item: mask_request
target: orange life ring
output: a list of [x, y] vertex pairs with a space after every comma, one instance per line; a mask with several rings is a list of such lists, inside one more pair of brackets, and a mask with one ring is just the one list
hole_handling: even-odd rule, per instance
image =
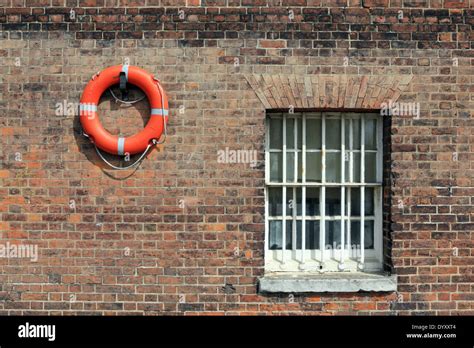
[[[84, 132], [98, 148], [111, 154], [121, 155], [130, 154], [134, 154], [146, 151], [152, 142], [159, 140], [168, 121], [169, 106], [166, 95], [158, 80], [151, 74], [142, 69], [135, 66], [123, 65], [119, 65], [109, 67], [93, 76], [85, 88], [80, 101], [80, 121]], [[129, 137], [118, 137], [111, 134], [103, 127], [98, 117], [97, 108], [101, 96], [110, 86], [120, 83], [120, 73], [124, 72], [127, 82], [140, 88], [145, 94], [149, 101], [151, 108], [150, 118], [144, 129], [139, 133]]]

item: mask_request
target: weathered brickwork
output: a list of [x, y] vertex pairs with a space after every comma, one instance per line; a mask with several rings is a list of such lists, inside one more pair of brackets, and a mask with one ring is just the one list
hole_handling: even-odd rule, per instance
[[[38, 245], [38, 261], [23, 258], [0, 258], [0, 314], [177, 314], [374, 314], [397, 315], [420, 314], [474, 314], [474, 140], [474, 4], [466, 0], [186, 0], [0, 0], [0, 244]], [[257, 278], [264, 274], [264, 121], [266, 108], [289, 107], [287, 97], [271, 101], [255, 83], [270, 75], [303, 82], [309, 77], [314, 86], [323, 86], [325, 92], [298, 107], [377, 109], [378, 97], [421, 105], [419, 118], [394, 116], [385, 121], [386, 169], [384, 211], [385, 268], [398, 275], [398, 293], [376, 293], [265, 295], [257, 293]], [[161, 81], [170, 99], [170, 121], [166, 143], [153, 150], [137, 170], [115, 171], [106, 168], [82, 133], [75, 107], [89, 78], [104, 67], [126, 62], [154, 73]], [[132, 135], [142, 128], [149, 116], [146, 100], [127, 108], [113, 102], [107, 92], [98, 110], [105, 127], [114, 134]], [[218, 150], [258, 150], [258, 165], [218, 163]]]

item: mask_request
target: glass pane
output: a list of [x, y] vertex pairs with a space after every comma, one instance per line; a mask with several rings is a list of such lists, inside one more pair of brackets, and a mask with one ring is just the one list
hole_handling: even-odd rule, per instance
[[305, 243], [305, 249], [310, 250], [314, 250], [319, 249], [320, 240], [320, 221], [306, 221], [306, 225], [305, 236], [306, 234]]
[[292, 236], [293, 230], [292, 232], [293, 221], [291, 220], [287, 221], [286, 222], [286, 250], [291, 250], [292, 248]]
[[296, 197], [297, 215], [300, 216], [302, 215], [302, 188], [298, 188], [300, 187], [296, 188]]
[[287, 201], [286, 210], [286, 216], [292, 216], [293, 214], [293, 210], [296, 204], [294, 194], [294, 188], [288, 187], [282, 189], [286, 189], [286, 203]]
[[[374, 212], [374, 188], [365, 188], [364, 201], [364, 212], [365, 216], [373, 216]], [[361, 212], [360, 207], [360, 188], [351, 188], [351, 216], [360, 216]]]
[[325, 240], [325, 248], [333, 250], [338, 248], [339, 246], [340, 248], [341, 234], [341, 223], [340, 219], [335, 221], [326, 221], [325, 224], [326, 233]]
[[302, 154], [300, 151], [298, 154], [298, 160], [297, 158], [298, 163], [297, 174], [298, 175], [297, 180], [298, 182], [302, 182], [302, 162], [303, 164]]
[[369, 152], [365, 152], [365, 182], [368, 183], [375, 183], [376, 181], [376, 153]]
[[360, 119], [353, 119], [353, 140], [352, 149], [355, 149], [360, 150], [361, 146], [360, 141], [361, 130], [360, 127]]
[[316, 152], [312, 153], [307, 153], [306, 156], [306, 181], [311, 182], [321, 182], [322, 169], [321, 168], [321, 153], [319, 152]]
[[[374, 226], [374, 222], [371, 220], [365, 220], [364, 223], [364, 243], [365, 249], [374, 249], [374, 229], [373, 231]], [[360, 240], [360, 221], [351, 221], [351, 245], [355, 247], [356, 249], [360, 250], [361, 241]]]
[[374, 221], [370, 220], [366, 221], [364, 221], [364, 225], [365, 235], [364, 234], [365, 239], [364, 241], [365, 249], [374, 249]]
[[365, 121], [364, 131], [365, 141], [364, 140], [366, 150], [375, 150], [376, 148], [376, 120], [374, 119], [370, 119], [366, 118]]
[[306, 148], [309, 149], [321, 149], [321, 119], [313, 119], [307, 118], [306, 121]]
[[358, 153], [354, 152], [353, 155], [353, 182], [357, 183], [360, 182], [361, 164], [361, 157], [360, 152]]
[[283, 179], [282, 174], [282, 153], [270, 153], [270, 181], [282, 182]]
[[269, 249], [272, 250], [277, 250], [282, 248], [282, 221], [269, 220]]
[[350, 182], [350, 171], [349, 173], [350, 167], [350, 159], [351, 151], [345, 151], [344, 154], [344, 168], [345, 182]]
[[268, 197], [269, 205], [268, 207], [270, 216], [281, 216], [282, 214], [282, 188], [278, 187], [270, 187], [268, 190], [269, 199]]
[[297, 221], [296, 224], [296, 249], [302, 249], [302, 221]]
[[287, 152], [286, 160], [287, 164], [287, 179], [286, 177], [287, 182], [293, 182], [294, 180], [294, 168], [295, 154], [292, 152]]
[[341, 154], [339, 153], [327, 153], [326, 156], [326, 181], [329, 182], [340, 182], [341, 180]]
[[298, 149], [302, 150], [302, 118], [297, 118], [296, 122], [297, 124], [297, 143]]
[[340, 127], [341, 121], [340, 119], [331, 119], [327, 118], [326, 121], [326, 149], [340, 149], [341, 147], [341, 131]]
[[361, 207], [360, 200], [360, 188], [351, 188], [351, 216], [360, 216], [360, 205]]
[[270, 118], [270, 149], [282, 149], [282, 119], [280, 118]]
[[287, 149], [294, 149], [294, 125], [295, 119], [293, 118], [287, 118], [286, 123], [286, 145]]
[[350, 144], [350, 136], [349, 138], [350, 130], [350, 125], [351, 119], [346, 119], [344, 134], [345, 148], [347, 149], [351, 149]]
[[373, 216], [374, 214], [374, 188], [367, 188], [365, 189], [364, 206], [364, 211], [366, 216]]
[[319, 188], [311, 187], [312, 188], [308, 187], [306, 189], [306, 216], [319, 216], [320, 214], [319, 193]]
[[327, 216], [331, 216], [340, 215], [340, 206], [341, 202], [340, 197], [340, 188], [326, 188], [326, 194], [325, 211], [325, 215]]

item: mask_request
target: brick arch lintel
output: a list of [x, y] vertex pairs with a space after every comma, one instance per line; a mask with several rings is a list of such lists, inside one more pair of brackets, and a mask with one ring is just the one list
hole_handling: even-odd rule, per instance
[[301, 75], [270, 74], [245, 74], [246, 79], [266, 109], [307, 108], [336, 108], [359, 109], [380, 109], [383, 103], [396, 102], [411, 82], [413, 75]]

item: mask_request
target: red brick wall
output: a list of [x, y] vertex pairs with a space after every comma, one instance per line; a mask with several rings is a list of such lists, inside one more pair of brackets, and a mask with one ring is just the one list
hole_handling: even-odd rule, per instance
[[[474, 270], [473, 147], [473, 40], [474, 10], [467, 0], [350, 0], [346, 1], [300, 0], [266, 1], [208, 1], [120, 0], [4, 0], [0, 6], [0, 217], [1, 243], [36, 244], [39, 249], [39, 261], [0, 258], [0, 314], [428, 314], [474, 314]], [[264, 189], [263, 144], [265, 109], [242, 74], [311, 74], [411, 75], [415, 76], [400, 100], [421, 103], [420, 119], [393, 117], [387, 147], [391, 174], [386, 186], [385, 231], [389, 265], [398, 276], [399, 293], [379, 294], [259, 295], [256, 288], [257, 277], [263, 275]], [[169, 96], [171, 113], [167, 143], [152, 151], [137, 171], [116, 172], [105, 168], [81, 130], [77, 115], [58, 113], [58, 104], [77, 103], [90, 76], [107, 66], [124, 63], [125, 59], [158, 75]], [[135, 133], [147, 121], [147, 102], [123, 110], [106, 95], [98, 110], [108, 130], [127, 135]], [[244, 164], [225, 164], [217, 162], [217, 151], [226, 149], [257, 149], [260, 163], [254, 168]]]

